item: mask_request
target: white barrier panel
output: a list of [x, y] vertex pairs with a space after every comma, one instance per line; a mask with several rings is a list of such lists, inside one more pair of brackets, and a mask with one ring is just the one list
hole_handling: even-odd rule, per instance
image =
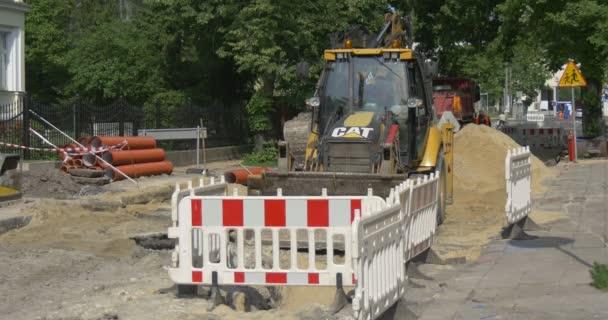
[[173, 227], [176, 227], [178, 222], [178, 209], [181, 199], [189, 195], [195, 195], [199, 196], [206, 195], [226, 195], [227, 189], [227, 185], [223, 176], [220, 177], [220, 182], [216, 182], [215, 177], [211, 177], [209, 183], [205, 185], [203, 177], [199, 179], [199, 184], [197, 187], [193, 187], [193, 181], [187, 181], [187, 188], [183, 189], [181, 187], [181, 183], [176, 183], [175, 190], [171, 198], [172, 221]]
[[[332, 196], [302, 197], [277, 195], [272, 197], [206, 196], [186, 196], [179, 204], [177, 227], [169, 228], [169, 237], [180, 239], [173, 256], [176, 263], [168, 271], [173, 281], [180, 284], [212, 284], [212, 274], [216, 272], [218, 284], [243, 285], [335, 285], [337, 275], [342, 273], [343, 285], [351, 285], [355, 283], [351, 254], [352, 237], [351, 226], [356, 210], [362, 210], [366, 216], [369, 211], [386, 207], [384, 200], [374, 196], [360, 196], [354, 197]], [[334, 256], [334, 248], [339, 243], [344, 249], [344, 257]], [[308, 248], [307, 259], [299, 259], [298, 249]], [[325, 242], [326, 255], [316, 255], [316, 248], [323, 249], [321, 242]], [[290, 249], [281, 251], [281, 247]]]
[[439, 171], [429, 176], [424, 176], [423, 180], [418, 177], [416, 181], [408, 180], [409, 187], [402, 195], [401, 206], [406, 214], [404, 223], [405, 227], [405, 258], [407, 262], [432, 246], [433, 241], [433, 237], [436, 232], [438, 207], [439, 203], [439, 184], [440, 186]]
[[513, 224], [525, 217], [531, 212], [531, 155], [529, 147], [523, 147], [510, 150], [508, 150], [505, 160], [505, 172], [507, 199], [505, 209], [506, 217], [509, 224]]
[[400, 299], [404, 292], [406, 279], [404, 252], [404, 214], [399, 199], [399, 194], [405, 193], [410, 184], [404, 182], [392, 190], [387, 202], [390, 206], [385, 209], [363, 218], [356, 217], [352, 227], [353, 231], [353, 262], [355, 266], [357, 283], [352, 303], [355, 319], [374, 319], [378, 317]]
[[534, 114], [528, 113], [526, 116], [527, 121], [532, 122], [542, 122], [546, 119], [545, 118], [544, 114]]

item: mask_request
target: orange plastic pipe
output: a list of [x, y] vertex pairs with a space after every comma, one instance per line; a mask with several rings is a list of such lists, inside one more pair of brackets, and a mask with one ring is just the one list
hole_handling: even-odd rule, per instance
[[152, 149], [156, 148], [156, 141], [154, 138], [145, 136], [140, 137], [134, 136], [96, 136], [91, 138], [90, 146], [95, 148], [103, 146], [112, 146], [127, 141], [127, 146], [124, 148], [130, 150], [141, 149]]
[[76, 167], [83, 167], [83, 161], [80, 159], [73, 159], [73, 165]]
[[254, 175], [258, 175], [265, 171], [270, 170], [270, 168], [266, 167], [257, 167], [253, 168], [241, 169], [237, 169], [229, 170], [224, 172], [225, 181], [228, 183], [235, 183], [245, 185], [247, 185], [248, 176], [252, 174]]
[[[114, 166], [119, 166], [123, 165], [132, 164], [152, 162], [157, 162], [165, 160], [165, 150], [157, 148], [155, 149], [127, 150], [114, 150], [108, 151], [103, 154], [102, 159]], [[99, 164], [103, 167], [107, 167], [107, 165], [99, 160]]]
[[68, 158], [65, 162], [66, 166], [74, 166], [74, 160], [72, 158]]
[[62, 165], [60, 168], [60, 171], [66, 174], [68, 173], [68, 167], [66, 165]]
[[[173, 169], [173, 164], [169, 161], [161, 161], [155, 162], [144, 163], [129, 165], [117, 166], [116, 168], [121, 171], [127, 175], [131, 178], [136, 178], [144, 176], [166, 174], [171, 174]], [[125, 179], [125, 177], [110, 167], [104, 168], [105, 175], [113, 181], [117, 181]]]

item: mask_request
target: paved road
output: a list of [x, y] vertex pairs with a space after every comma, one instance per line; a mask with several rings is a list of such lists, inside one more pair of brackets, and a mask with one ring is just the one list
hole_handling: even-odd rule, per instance
[[605, 240], [608, 223], [608, 160], [560, 165], [560, 175], [551, 181], [549, 190], [535, 202], [535, 210], [562, 212], [565, 218], [543, 226], [544, 230], [528, 232], [538, 236], [538, 240], [522, 241], [494, 240], [485, 250], [479, 260], [471, 265], [450, 267], [446, 270], [429, 269], [436, 277], [435, 281], [424, 283], [427, 287], [419, 289], [410, 289], [408, 303], [421, 319], [478, 319], [482, 320], [497, 319], [608, 319], [608, 292], [602, 292], [590, 286], [589, 269], [593, 262], [608, 263], [608, 251]]

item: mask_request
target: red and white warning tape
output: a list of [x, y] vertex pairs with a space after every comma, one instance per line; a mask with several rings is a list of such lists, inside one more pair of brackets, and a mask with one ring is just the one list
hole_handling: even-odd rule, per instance
[[54, 152], [60, 153], [63, 152], [72, 155], [79, 155], [86, 154], [92, 152], [102, 152], [110, 150], [123, 149], [127, 144], [126, 140], [119, 144], [107, 147], [99, 147], [77, 148], [68, 147], [62, 148], [43, 148], [29, 147], [10, 143], [0, 142], [0, 146], [4, 146], [12, 148], [35, 151]]

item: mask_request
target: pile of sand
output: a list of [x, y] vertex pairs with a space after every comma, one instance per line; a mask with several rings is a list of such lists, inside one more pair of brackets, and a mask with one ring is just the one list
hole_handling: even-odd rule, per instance
[[[505, 213], [506, 194], [505, 169], [505, 158], [508, 150], [519, 147], [517, 143], [508, 136], [501, 132], [486, 126], [466, 125], [462, 130], [455, 134], [454, 149], [454, 203], [447, 207], [447, 213], [446, 220], [440, 228], [439, 235], [433, 247], [442, 258], [466, 257], [468, 261], [476, 260], [479, 256], [481, 249], [492, 238], [498, 237], [502, 228], [506, 224]], [[537, 157], [532, 156], [532, 190], [533, 194], [543, 193], [546, 188], [542, 183], [544, 179], [553, 175], [553, 169], [547, 167]]]
[[[472, 191], [489, 192], [499, 190], [505, 190], [505, 170], [504, 166], [506, 154], [509, 149], [520, 147], [513, 139], [499, 131], [483, 125], [471, 125], [466, 126], [455, 135], [454, 158], [454, 186], [457, 191]], [[543, 180], [552, 174], [552, 170], [544, 165], [536, 156], [532, 156], [532, 188], [534, 193], [541, 193], [545, 188], [542, 184]]]

